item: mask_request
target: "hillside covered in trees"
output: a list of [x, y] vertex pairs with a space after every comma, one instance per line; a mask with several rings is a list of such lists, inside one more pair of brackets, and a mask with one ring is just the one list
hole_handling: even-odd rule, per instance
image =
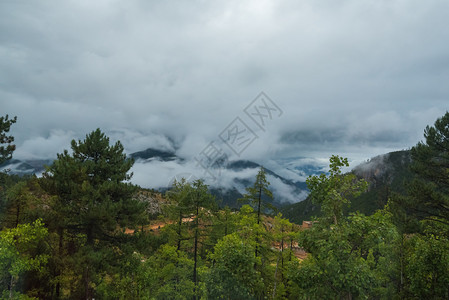
[[[342, 168], [349, 166], [348, 159], [335, 155], [329, 158], [329, 172], [309, 177], [307, 183], [310, 193], [308, 199], [292, 206], [284, 207], [281, 214], [272, 204], [273, 195], [263, 166], [239, 200], [240, 208], [220, 207], [208, 186], [202, 180], [188, 181], [180, 179], [162, 195], [130, 184], [133, 159], [126, 156], [122, 143], [111, 144], [108, 137], [99, 129], [87, 134], [85, 139], [71, 142], [70, 149], [59, 154], [41, 177], [12, 175], [5, 172], [0, 173], [0, 296], [5, 299], [403, 299], [448, 299], [449, 293], [449, 112], [425, 129], [425, 139], [410, 150], [397, 152], [374, 158], [349, 173], [343, 173]], [[14, 139], [8, 132], [17, 121], [6, 116], [0, 119], [0, 163], [12, 158], [15, 149]], [[305, 219], [314, 221], [306, 229], [300, 225]]]
[[[375, 157], [364, 163], [354, 168], [352, 172], [357, 178], [366, 180], [368, 183], [368, 189], [356, 197], [350, 198], [350, 204], [345, 210], [345, 214], [357, 211], [366, 214], [373, 214], [376, 210], [381, 209], [387, 204], [390, 197], [395, 194], [399, 194], [403, 195], [406, 193], [407, 183], [411, 181], [413, 174], [410, 169], [411, 161], [411, 152], [408, 150], [393, 152]], [[320, 205], [313, 202], [310, 196], [306, 200], [296, 203], [282, 206], [280, 210], [286, 218], [293, 222], [300, 223], [306, 220], [310, 220], [321, 215]]]

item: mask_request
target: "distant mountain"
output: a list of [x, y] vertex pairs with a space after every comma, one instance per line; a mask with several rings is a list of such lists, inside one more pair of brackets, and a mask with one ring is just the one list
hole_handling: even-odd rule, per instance
[[[51, 165], [54, 160], [52, 159], [40, 159], [24, 160], [12, 159], [1, 164], [0, 165], [0, 171], [7, 169], [10, 170], [11, 173], [20, 175], [31, 174], [37, 174], [41, 173], [45, 170], [45, 166]], [[170, 161], [178, 159], [182, 160], [172, 152], [165, 151], [149, 148], [148, 149], [130, 154], [129, 157], [130, 157], [136, 160], [140, 159], [143, 160], [147, 160], [158, 159], [162, 161]]]
[[159, 150], [151, 148], [148, 148], [148, 149], [130, 154], [130, 158], [131, 157], [136, 160], [138, 159], [147, 160], [158, 159], [162, 161], [171, 161], [179, 159], [174, 152], [166, 151]]
[[[281, 207], [286, 202], [290, 202], [291, 198], [297, 196], [297, 201], [304, 200], [298, 197], [306, 192], [307, 188], [305, 182], [294, 181], [281, 176], [271, 170], [264, 167], [268, 181], [273, 184], [273, 180], [279, 180], [290, 192], [292, 197], [287, 200], [273, 185], [269, 186], [273, 193], [273, 199], [272, 204], [276, 207]], [[228, 205], [231, 207], [239, 207], [242, 205], [236, 200], [243, 197], [244, 188], [236, 188], [239, 187], [248, 187], [254, 185], [255, 176], [250, 178], [235, 178], [234, 181], [235, 185], [232, 189], [220, 188], [211, 188], [211, 191], [217, 198], [223, 200], [220, 202], [224, 205]], [[236, 161], [231, 161], [226, 167], [227, 170], [240, 171], [251, 169], [258, 171], [261, 165], [255, 162], [244, 160], [238, 160]]]
[[[367, 214], [372, 214], [375, 210], [383, 208], [392, 193], [405, 193], [405, 182], [411, 179], [413, 175], [409, 169], [411, 161], [410, 151], [398, 151], [375, 157], [370, 160], [355, 167], [352, 171], [358, 178], [364, 178], [369, 184], [368, 191], [356, 198], [351, 200], [350, 206], [346, 213], [357, 211]], [[280, 209], [284, 216], [293, 222], [300, 223], [305, 220], [311, 220], [313, 216], [320, 216], [320, 209], [319, 205], [313, 204], [310, 198], [300, 202], [284, 206]]]
[[51, 159], [39, 159], [27, 160], [23, 161], [15, 159], [12, 159], [0, 164], [0, 171], [7, 170], [11, 173], [14, 174], [20, 175], [39, 174], [45, 171], [45, 166], [51, 165], [54, 161]]
[[[227, 178], [226, 186], [218, 186], [214, 185], [210, 187], [211, 193], [215, 195], [217, 200], [221, 206], [228, 205], [231, 207], [237, 208], [241, 206], [237, 199], [242, 198], [246, 188], [254, 184], [255, 176], [245, 174], [256, 174], [260, 166], [257, 162], [245, 160], [230, 161], [223, 167], [227, 174], [231, 174], [231, 178]], [[284, 177], [269, 169], [265, 168], [268, 180], [272, 183], [270, 187], [274, 195], [273, 205], [280, 207], [283, 203], [303, 200], [307, 194], [305, 182], [295, 181]], [[151, 148], [145, 150], [132, 153], [128, 156], [134, 159], [145, 167], [145, 164], [150, 164], [155, 161], [166, 163], [175, 162], [180, 165], [184, 165], [188, 162], [181, 157], [177, 156], [175, 152], [165, 151]], [[54, 160], [26, 160], [22, 161], [14, 159], [0, 165], [0, 169], [10, 169], [11, 174], [17, 174], [21, 175], [30, 174], [41, 174], [45, 169], [44, 165], [51, 165]], [[153, 188], [162, 192], [166, 191], [167, 187], [145, 187], [148, 188]]]

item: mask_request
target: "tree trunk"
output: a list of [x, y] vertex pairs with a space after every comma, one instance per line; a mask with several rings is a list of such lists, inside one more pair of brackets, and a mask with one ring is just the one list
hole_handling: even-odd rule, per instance
[[90, 299], [89, 282], [89, 268], [87, 265], [85, 268], [84, 280], [85, 290], [85, 298], [86, 300], [90, 300], [91, 298]]
[[[56, 299], [60, 299], [60, 288], [61, 284], [60, 283], [61, 281], [62, 269], [60, 264], [57, 265], [56, 277], [58, 278], [55, 289]], [[59, 241], [58, 246], [59, 247], [58, 250], [59, 259], [61, 260], [63, 255], [63, 236], [64, 232], [62, 227], [58, 228]]]
[[197, 287], [198, 283], [197, 282], [197, 263], [198, 243], [198, 238], [199, 222], [198, 218], [199, 212], [199, 207], [197, 204], [196, 209], [195, 227], [194, 242], [194, 268], [193, 272], [194, 292], [194, 300], [198, 299], [197, 294]]
[[283, 277], [284, 263], [284, 259], [283, 255], [284, 249], [284, 229], [282, 224], [281, 229], [281, 279], [283, 282]]
[[19, 224], [20, 214], [20, 203], [18, 203], [17, 206], [16, 217], [15, 228], [17, 228]]
[[[90, 282], [90, 278], [89, 261], [85, 269], [84, 279], [85, 291], [85, 296], [86, 300], [90, 300], [91, 299]], [[86, 243], [90, 250], [93, 250], [94, 239], [93, 238], [93, 225], [89, 224], [86, 231], [87, 235], [87, 239]]]
[[9, 288], [9, 299], [13, 299], [12, 297], [13, 293], [13, 289], [15, 284], [14, 280], [14, 276], [12, 274], [11, 276]]
[[228, 233], [228, 216], [226, 210], [225, 213], [225, 228], [224, 235], [226, 236]]
[[261, 197], [262, 193], [262, 189], [261, 187], [259, 188], [258, 203], [257, 219], [257, 224], [261, 223], [260, 222], [261, 205]]
[[194, 299], [197, 299], [197, 294], [196, 296], [197, 290], [197, 261], [198, 243], [198, 239], [197, 230], [195, 231], [194, 246], [194, 268], [193, 272], [194, 290], [195, 294], [194, 295]]
[[[258, 202], [257, 219], [257, 223], [259, 226], [260, 222], [260, 218], [261, 206], [261, 201], [262, 189], [260, 186], [259, 189]], [[258, 257], [259, 239], [259, 234], [257, 231], [256, 236], [255, 254], [255, 257]]]
[[181, 248], [181, 235], [182, 219], [182, 213], [180, 210], [179, 214], [178, 225], [177, 233], [178, 237], [177, 246], [177, 252], [178, 250], [178, 253]]
[[[293, 260], [292, 259], [293, 249], [293, 238], [294, 237], [290, 236], [290, 254], [289, 261]], [[294, 226], [292, 223], [292, 233], [294, 230]]]
[[[274, 299], [276, 294], [277, 282], [277, 274], [279, 262], [279, 257], [278, 257], [275, 270], [274, 277], [274, 285], [273, 294], [272, 298]], [[281, 254], [282, 256], [282, 253]]]
[[404, 270], [403, 261], [403, 257], [404, 239], [404, 234], [401, 234], [401, 240], [400, 257], [400, 285], [399, 290], [401, 294], [402, 292], [404, 281], [403, 268]]

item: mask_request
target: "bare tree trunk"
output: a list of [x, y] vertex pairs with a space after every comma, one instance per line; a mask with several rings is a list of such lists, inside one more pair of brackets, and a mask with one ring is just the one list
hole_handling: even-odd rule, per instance
[[12, 274], [11, 276], [9, 290], [9, 299], [14, 299], [12, 298], [13, 294], [13, 289], [15, 284], [14, 281], [14, 277]]

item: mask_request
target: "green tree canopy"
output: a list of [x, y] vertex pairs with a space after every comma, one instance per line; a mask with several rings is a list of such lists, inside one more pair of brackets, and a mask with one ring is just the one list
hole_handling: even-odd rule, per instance
[[261, 214], [267, 210], [275, 210], [274, 206], [267, 200], [273, 199], [272, 192], [268, 188], [270, 184], [266, 178], [266, 173], [264, 168], [260, 167], [258, 174], [256, 176], [255, 184], [251, 187], [246, 188], [247, 193], [244, 194], [240, 201], [249, 203], [255, 210], [257, 214], [257, 224], [259, 224], [261, 220]]
[[17, 117], [12, 118], [14, 119], [9, 119], [9, 115], [7, 115], [3, 117], [0, 117], [0, 164], [1, 164], [5, 161], [11, 159], [13, 151], [15, 150], [15, 145], [11, 143], [15, 142], [14, 141], [14, 137], [11, 135], [8, 136], [7, 134], [10, 130], [10, 128], [12, 124], [16, 123]]
[[427, 126], [424, 132], [425, 141], [419, 143], [411, 149], [412, 159], [412, 164], [411, 169], [418, 176], [412, 183], [409, 188], [409, 198], [407, 203], [406, 203], [413, 215], [421, 219], [423, 218], [437, 222], [442, 222], [449, 226], [449, 111], [444, 116], [436, 120], [434, 126]]
[[48, 233], [41, 220], [37, 220], [31, 224], [20, 224], [16, 227], [11, 229], [5, 229], [0, 232], [0, 288], [3, 288], [3, 291], [7, 291], [11, 300], [14, 292], [14, 288], [19, 279], [20, 275], [27, 271], [34, 270], [40, 271], [46, 263], [48, 259], [48, 255], [44, 254], [37, 254], [36, 250], [41, 242], [47, 237]]
[[343, 217], [343, 206], [349, 204], [349, 199], [366, 189], [367, 183], [363, 180], [357, 180], [353, 174], [342, 174], [341, 168], [348, 165], [347, 159], [332, 155], [330, 159], [330, 170], [328, 175], [312, 176], [307, 180], [312, 199], [320, 204], [323, 211], [323, 217], [318, 218], [311, 229], [301, 231], [298, 244], [310, 254], [300, 265], [293, 262], [290, 267], [290, 278], [307, 297], [313, 298], [340, 299], [388, 297], [392, 288], [390, 276], [395, 272], [389, 267], [394, 259], [392, 250], [398, 239], [397, 232], [391, 221], [391, 215], [386, 211], [379, 211], [368, 217], [359, 213], [354, 214], [348, 217]]
[[66, 149], [62, 154], [58, 154], [57, 158], [44, 175], [47, 180], [47, 190], [59, 196], [59, 205], [55, 208], [61, 212], [65, 222], [64, 226], [71, 230], [86, 234], [87, 244], [92, 245], [95, 239], [102, 240], [111, 240], [118, 229], [135, 224], [142, 215], [143, 204], [132, 198], [136, 188], [129, 181], [132, 175], [128, 173], [133, 164], [133, 160], [127, 158], [122, 145], [119, 141], [114, 145], [109, 145], [109, 139], [98, 129], [86, 136], [84, 141], [72, 141], [72, 155]]
[[145, 213], [144, 203], [140, 202], [132, 197], [137, 188], [129, 182], [132, 174], [128, 173], [134, 161], [126, 157], [123, 146], [120, 142], [110, 145], [108, 137], [98, 129], [86, 136], [85, 140], [71, 141], [72, 154], [65, 150], [62, 154], [58, 154], [57, 158], [44, 175], [46, 189], [59, 197], [53, 208], [57, 213], [59, 226], [74, 235], [81, 234], [85, 240], [78, 252], [78, 257], [85, 265], [84, 275], [85, 297], [91, 298], [91, 278], [96, 275], [96, 268], [105, 267], [106, 263], [99, 261], [107, 257], [102, 257], [100, 249], [104, 250], [118, 248], [127, 240], [127, 236], [123, 234], [125, 227], [134, 228], [141, 224]]
[[348, 159], [333, 155], [330, 157], [329, 176], [323, 173], [318, 176], [309, 176], [307, 183], [310, 191], [310, 196], [313, 202], [320, 204], [324, 217], [323, 221], [325, 220], [331, 223], [338, 224], [343, 215], [343, 210], [345, 205], [349, 205], [350, 198], [360, 195], [364, 191], [365, 191], [368, 185], [365, 180], [357, 180], [356, 176], [352, 173], [342, 174], [341, 167], [349, 167]]
[[237, 234], [233, 233], [226, 236], [216, 244], [214, 252], [209, 255], [214, 264], [207, 279], [208, 294], [211, 299], [253, 299], [255, 295], [262, 295], [264, 286], [262, 279], [254, 267], [257, 262], [254, 252], [253, 246], [245, 241]]

